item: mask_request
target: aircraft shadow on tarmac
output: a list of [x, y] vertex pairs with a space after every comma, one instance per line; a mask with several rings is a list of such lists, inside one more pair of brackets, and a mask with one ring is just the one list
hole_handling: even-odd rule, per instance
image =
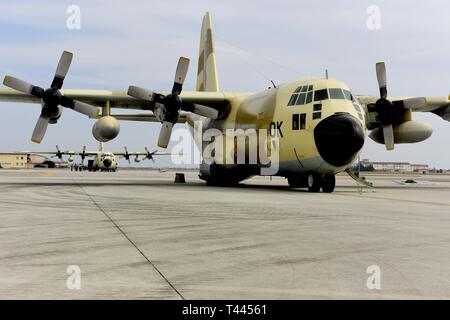
[[[291, 188], [288, 186], [263, 184], [254, 184], [242, 183], [237, 185], [223, 186], [209, 186], [202, 182], [175, 183], [171, 181], [161, 180], [137, 181], [117, 181], [117, 180], [111, 183], [105, 182], [68, 181], [66, 182], [10, 182], [0, 182], [0, 186], [14, 186], [14, 188], [47, 187], [65, 187], [69, 186], [84, 187], [102, 187], [125, 186], [148, 187], [157, 187], [196, 188], [201, 188], [205, 190], [234, 189], [243, 189], [266, 190], [284, 192], [300, 192], [309, 193], [306, 188]], [[412, 188], [416, 190], [427, 190], [431, 189], [436, 190], [449, 190], [450, 188], [443, 186], [415, 186], [394, 185], [390, 186], [375, 186], [373, 189], [363, 188], [361, 192], [366, 193], [378, 190], [395, 189], [408, 189]], [[339, 193], [360, 193], [361, 190], [354, 186], [350, 186], [338, 186], [339, 190], [335, 191]]]

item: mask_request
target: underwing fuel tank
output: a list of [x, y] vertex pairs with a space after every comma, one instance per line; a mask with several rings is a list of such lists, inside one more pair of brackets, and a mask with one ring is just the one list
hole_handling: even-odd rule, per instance
[[107, 142], [117, 137], [120, 131], [120, 125], [117, 119], [111, 116], [105, 116], [96, 121], [92, 129], [92, 133], [96, 140], [100, 142]]

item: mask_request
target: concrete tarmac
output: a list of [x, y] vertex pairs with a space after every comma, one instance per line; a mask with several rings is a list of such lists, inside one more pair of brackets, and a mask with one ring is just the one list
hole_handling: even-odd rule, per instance
[[[240, 187], [207, 187], [193, 171], [186, 172], [186, 184], [173, 184], [175, 172], [124, 170], [114, 173], [71, 172], [64, 170], [0, 170], [0, 299], [108, 299], [286, 299], [427, 298], [450, 299], [450, 175], [396, 176], [367, 176], [377, 188], [359, 190], [348, 176], [338, 175], [336, 191], [332, 194], [313, 194], [301, 189], [289, 189], [284, 179], [259, 177], [248, 180]], [[373, 275], [380, 285], [381, 289], [368, 289], [368, 266], [381, 270]], [[80, 289], [73, 288], [75, 275], [66, 272], [80, 269]], [[420, 183], [402, 185], [407, 178], [412, 178]]]

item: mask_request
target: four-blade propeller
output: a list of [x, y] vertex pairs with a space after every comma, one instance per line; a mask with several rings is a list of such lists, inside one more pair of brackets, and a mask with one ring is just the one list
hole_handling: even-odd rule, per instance
[[155, 162], [155, 161], [153, 157], [154, 154], [157, 153], [157, 150], [156, 150], [152, 152], [149, 151], [147, 147], [145, 147], [145, 150], [147, 154], [146, 155], [144, 159], [146, 159], [151, 160], [154, 164]]
[[184, 57], [180, 57], [177, 67], [173, 87], [171, 93], [165, 96], [136, 86], [129, 86], [127, 95], [153, 103], [156, 107], [155, 110], [155, 116], [159, 119], [162, 124], [158, 139], [158, 146], [162, 148], [167, 148], [170, 138], [173, 126], [177, 121], [181, 110], [194, 113], [208, 118], [215, 119], [218, 117], [218, 111], [214, 108], [185, 101], [180, 98], [180, 94], [185, 80], [189, 65], [189, 59]]
[[387, 87], [386, 68], [384, 62], [378, 62], [376, 65], [376, 72], [380, 95], [380, 99], [377, 100], [375, 104], [368, 104], [368, 112], [377, 112], [378, 119], [381, 123], [383, 131], [384, 142], [387, 150], [394, 150], [394, 125], [402, 121], [401, 117], [404, 113], [406, 109], [418, 109], [423, 108], [426, 104], [425, 98], [411, 98], [392, 102], [387, 99]]
[[24, 81], [11, 76], [5, 76], [4, 81], [4, 85], [21, 92], [27, 94], [37, 97], [41, 99], [42, 108], [41, 113], [33, 132], [31, 140], [36, 143], [40, 143], [45, 135], [49, 123], [56, 123], [60, 117], [62, 112], [61, 106], [68, 108], [91, 117], [96, 117], [97, 113], [97, 108], [86, 103], [65, 97], [60, 91], [70, 66], [73, 56], [70, 52], [64, 51], [61, 57], [56, 70], [54, 78], [51, 84], [50, 88], [44, 90], [43, 88], [30, 84]]

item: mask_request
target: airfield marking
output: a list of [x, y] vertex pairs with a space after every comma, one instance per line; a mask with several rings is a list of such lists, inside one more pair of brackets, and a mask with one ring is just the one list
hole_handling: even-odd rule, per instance
[[83, 192], [93, 203], [110, 221], [122, 234], [135, 248], [145, 259], [158, 273], [176, 293], [180, 296], [182, 300], [185, 300], [184, 296], [178, 291], [175, 287], [164, 275], [156, 266], [144, 253], [134, 242], [112, 218], [105, 211], [96, 201], [83, 187], [77, 180], [73, 179], [73, 180], [79, 187]]

